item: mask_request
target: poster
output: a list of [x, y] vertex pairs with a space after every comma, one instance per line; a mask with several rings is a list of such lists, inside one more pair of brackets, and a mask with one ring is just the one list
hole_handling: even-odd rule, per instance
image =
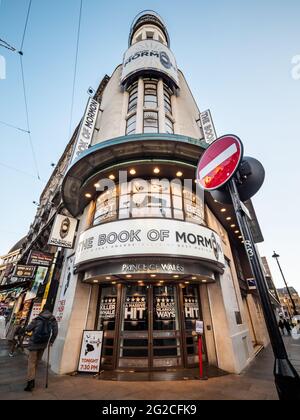
[[55, 316], [58, 323], [62, 321], [64, 314], [67, 301], [73, 276], [73, 258], [69, 258], [67, 261], [66, 269], [63, 276], [63, 282], [61, 287], [60, 296], [58, 302]]
[[166, 320], [174, 320], [176, 317], [176, 310], [174, 298], [167, 296], [163, 296], [165, 297], [156, 297], [155, 300], [155, 311], [156, 317], [157, 319]]
[[102, 300], [101, 298], [99, 317], [103, 320], [110, 320], [115, 318], [117, 298], [112, 296], [105, 296]]
[[124, 319], [127, 320], [143, 320], [146, 309], [146, 297], [144, 296], [130, 296], [132, 297], [127, 297], [125, 303], [125, 314]]
[[196, 298], [187, 296], [185, 297], [184, 298], [184, 306], [185, 318], [188, 319], [197, 319], [199, 316], [199, 308], [198, 301]]
[[103, 336], [103, 331], [84, 331], [83, 336], [80, 357], [78, 367], [78, 372], [83, 372], [98, 373], [100, 369], [101, 360], [101, 356]]
[[28, 291], [25, 297], [25, 301], [33, 299], [36, 297], [38, 290], [40, 285], [43, 284], [46, 278], [48, 270], [48, 267], [38, 267], [36, 273], [33, 285], [30, 291]]
[[197, 320], [196, 321], [196, 333], [202, 335], [204, 332], [204, 326], [203, 321]]

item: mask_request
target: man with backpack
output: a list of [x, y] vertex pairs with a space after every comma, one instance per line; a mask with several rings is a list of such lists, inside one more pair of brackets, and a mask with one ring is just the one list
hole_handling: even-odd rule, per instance
[[27, 327], [25, 332], [29, 333], [32, 332], [29, 342], [28, 347], [29, 352], [28, 361], [28, 370], [27, 385], [23, 391], [31, 392], [35, 386], [35, 379], [37, 366], [39, 362], [42, 358], [44, 351], [48, 345], [52, 346], [57, 336], [58, 332], [58, 325], [56, 320], [52, 313], [50, 312], [49, 308], [46, 304], [43, 310]]

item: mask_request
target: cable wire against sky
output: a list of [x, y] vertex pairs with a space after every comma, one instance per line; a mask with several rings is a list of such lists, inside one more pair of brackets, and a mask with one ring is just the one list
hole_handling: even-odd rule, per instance
[[25, 25], [24, 29], [21, 43], [20, 52], [22, 52], [25, 38], [26, 33], [29, 19], [30, 12], [31, 10], [32, 0], [29, 0], [29, 3], [27, 13]]
[[0, 124], [4, 125], [8, 127], [13, 128], [20, 131], [25, 133], [29, 133], [29, 131], [19, 127], [12, 124], [7, 123], [3, 121], [0, 121]]
[[76, 78], [77, 74], [78, 54], [79, 48], [80, 32], [81, 26], [82, 12], [83, 0], [80, 0], [79, 18], [78, 23], [77, 37], [76, 50], [75, 60], [74, 71], [73, 83], [72, 90], [71, 109], [70, 120], [69, 133], [69, 137], [71, 136], [72, 124], [73, 112], [74, 104], [75, 90]]
[[22, 51], [26, 34], [29, 18], [32, 2], [32, 0], [29, 1], [25, 25], [22, 38], [20, 50], [20, 62], [22, 81], [23, 90], [25, 107], [27, 126], [28, 136], [31, 150], [36, 171], [37, 172], [37, 176], [39, 180], [41, 179], [39, 173], [38, 165], [36, 156], [32, 139], [29, 120], [29, 113], [28, 108], [27, 93], [25, 81], [23, 62], [23, 53]]

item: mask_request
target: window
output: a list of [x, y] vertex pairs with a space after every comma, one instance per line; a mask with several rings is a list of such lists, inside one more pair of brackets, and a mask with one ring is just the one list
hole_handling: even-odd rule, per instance
[[166, 115], [165, 122], [165, 132], [170, 134], [174, 134], [174, 128], [172, 120], [168, 117]]
[[158, 113], [156, 112], [144, 112], [144, 133], [158, 133]]
[[128, 113], [133, 111], [136, 110], [137, 106], [138, 90], [138, 82], [136, 82], [128, 89], [129, 95], [129, 100], [128, 109]]
[[136, 128], [136, 114], [135, 114], [128, 118], [126, 126], [126, 135], [130, 135], [135, 134]]
[[172, 113], [171, 100], [172, 92], [170, 88], [165, 84], [164, 85], [164, 102], [165, 112], [170, 114]]
[[153, 39], [154, 37], [154, 33], [152, 32], [146, 32], [146, 38], [149, 39]]
[[155, 79], [145, 79], [144, 84], [144, 107], [147, 108], [156, 109], [158, 105], [157, 98], [157, 80]]

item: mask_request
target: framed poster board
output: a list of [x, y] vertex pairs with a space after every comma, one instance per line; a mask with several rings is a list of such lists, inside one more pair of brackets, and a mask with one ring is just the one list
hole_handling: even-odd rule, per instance
[[103, 331], [96, 331], [84, 330], [83, 335], [80, 356], [78, 366], [78, 372], [98, 373], [100, 369], [101, 361], [101, 357], [103, 337]]

